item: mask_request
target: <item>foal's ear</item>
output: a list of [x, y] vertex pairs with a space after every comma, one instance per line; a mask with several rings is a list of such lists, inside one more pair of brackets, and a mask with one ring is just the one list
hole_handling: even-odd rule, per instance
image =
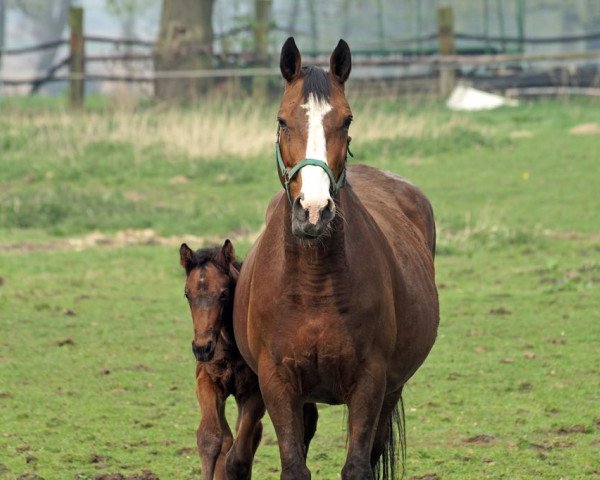
[[281, 51], [280, 62], [280, 67], [281, 73], [285, 80], [290, 83], [300, 75], [301, 66], [301, 57], [300, 52], [296, 45], [295, 41], [293, 37], [289, 37], [284, 44]]
[[231, 263], [229, 267], [229, 273], [230, 277], [235, 281], [233, 282], [237, 282], [239, 277], [240, 271], [240, 270], [235, 267], [233, 263]]
[[344, 84], [350, 75], [351, 69], [351, 53], [348, 44], [342, 39], [340, 39], [330, 58], [330, 71], [333, 76], [340, 84]]
[[192, 259], [193, 255], [193, 251], [190, 248], [186, 243], [182, 243], [180, 247], [180, 263], [183, 268], [187, 270], [187, 266]]
[[229, 239], [226, 239], [223, 245], [219, 254], [224, 265], [231, 265], [235, 260], [235, 251], [233, 245]]

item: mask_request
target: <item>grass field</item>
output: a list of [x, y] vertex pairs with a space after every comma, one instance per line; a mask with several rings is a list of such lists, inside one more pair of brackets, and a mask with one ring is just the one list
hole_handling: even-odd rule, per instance
[[[184, 277], [178, 263], [177, 242], [189, 234], [192, 248], [231, 237], [242, 256], [262, 224], [266, 204], [278, 187], [272, 155], [276, 106], [231, 102], [177, 111], [145, 107], [130, 111], [110, 109], [100, 102], [79, 115], [67, 115], [54, 100], [36, 99], [0, 102], [0, 479], [87, 479], [142, 478], [144, 469], [163, 479], [197, 479], [199, 471], [194, 432], [199, 419], [194, 394], [194, 362], [189, 346], [193, 326], [182, 294]], [[427, 361], [408, 384], [405, 396], [408, 447], [406, 479], [600, 479], [600, 197], [598, 193], [600, 140], [599, 103], [574, 101], [526, 103], [516, 108], [475, 114], [450, 113], [435, 103], [375, 101], [355, 104], [352, 132], [355, 161], [397, 171], [422, 187], [434, 204], [439, 230], [439, 252], [436, 263], [442, 315], [438, 341]], [[318, 430], [308, 460], [314, 479], [337, 479], [345, 457], [344, 409], [322, 405]], [[254, 479], [278, 479], [279, 457], [269, 420], [255, 464]]]

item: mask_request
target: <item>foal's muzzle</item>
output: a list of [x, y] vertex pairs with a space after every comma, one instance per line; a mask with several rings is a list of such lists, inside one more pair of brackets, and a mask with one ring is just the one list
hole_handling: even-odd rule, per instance
[[324, 199], [317, 201], [305, 201], [302, 194], [294, 202], [292, 206], [292, 231], [294, 235], [302, 239], [317, 239], [325, 233], [328, 225], [333, 219], [335, 215], [335, 204], [331, 198]]
[[209, 340], [208, 342], [202, 345], [197, 345], [195, 341], [192, 341], [192, 350], [195, 357], [197, 361], [202, 362], [207, 362], [213, 359], [216, 344], [213, 340]]

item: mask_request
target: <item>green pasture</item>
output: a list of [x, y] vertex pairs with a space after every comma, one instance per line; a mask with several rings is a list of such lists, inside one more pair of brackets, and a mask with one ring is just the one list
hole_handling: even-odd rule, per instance
[[[232, 101], [173, 111], [150, 105], [126, 110], [95, 99], [85, 112], [68, 115], [56, 100], [0, 101], [0, 479], [95, 479], [140, 478], [199, 479], [199, 460], [195, 450], [195, 431], [199, 418], [194, 392], [194, 361], [190, 347], [192, 325], [183, 295], [183, 274], [178, 263], [178, 240], [194, 234], [194, 248], [230, 237], [243, 257], [263, 222], [267, 202], [278, 189], [273, 156], [276, 106]], [[600, 478], [600, 162], [600, 103], [587, 101], [543, 101], [481, 114], [452, 113], [433, 102], [354, 101], [353, 160], [401, 173], [422, 188], [433, 202], [440, 235], [436, 265], [442, 315], [438, 340], [428, 360], [406, 387], [407, 479], [546, 479], [583, 480]], [[321, 405], [319, 427], [308, 458], [314, 479], [337, 479], [344, 461], [345, 419], [343, 408]], [[265, 417], [266, 431], [255, 462], [254, 479], [279, 479], [279, 457], [273, 428]], [[99, 231], [105, 239], [94, 245], [80, 241]], [[145, 229], [148, 235], [140, 241], [135, 232]], [[114, 244], [110, 238], [135, 238]]]

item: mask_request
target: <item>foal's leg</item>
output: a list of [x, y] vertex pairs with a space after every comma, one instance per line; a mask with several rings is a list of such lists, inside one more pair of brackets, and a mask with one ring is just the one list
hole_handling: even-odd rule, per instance
[[385, 378], [384, 363], [373, 360], [361, 372], [348, 401], [349, 415], [349, 444], [346, 462], [342, 470], [342, 480], [373, 480], [374, 476], [370, 460], [375, 432], [382, 406], [385, 388]]
[[228, 425], [224, 432], [222, 419], [225, 401], [222, 394], [217, 389], [208, 375], [202, 367], [198, 364], [197, 368], [196, 389], [196, 393], [201, 412], [201, 420], [197, 432], [197, 443], [202, 469], [202, 480], [212, 480], [215, 473], [215, 468], [223, 447], [224, 439], [231, 438], [231, 434]]
[[220, 452], [216, 462], [214, 477], [215, 480], [226, 480], [228, 479], [226, 471], [226, 461], [227, 455], [231, 448], [234, 442], [233, 436], [226, 418], [225, 413], [226, 402], [224, 400], [219, 407], [219, 415], [222, 434], [222, 443]]
[[253, 458], [261, 438], [262, 434], [262, 424], [260, 421], [264, 414], [265, 408], [259, 388], [255, 391], [243, 398], [238, 400], [239, 418], [238, 416], [236, 438], [232, 447], [227, 456], [227, 480], [247, 480], [251, 478]]
[[304, 426], [303, 403], [288, 378], [289, 372], [283, 367], [278, 368], [269, 361], [260, 361], [258, 369], [261, 391], [270, 417], [274, 426], [277, 435], [282, 469], [280, 477], [281, 480], [310, 480], [311, 475], [305, 463]]
[[305, 460], [307, 456], [310, 443], [315, 434], [317, 427], [318, 415], [318, 411], [315, 403], [306, 403], [303, 407], [304, 431]]

